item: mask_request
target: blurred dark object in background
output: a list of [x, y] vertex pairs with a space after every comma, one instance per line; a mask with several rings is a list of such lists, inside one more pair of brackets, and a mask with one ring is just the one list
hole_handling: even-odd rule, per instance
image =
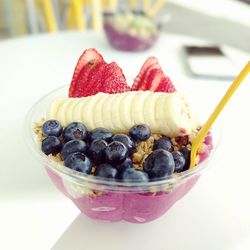
[[250, 5], [250, 0], [239, 0], [237, 1], [243, 2]]

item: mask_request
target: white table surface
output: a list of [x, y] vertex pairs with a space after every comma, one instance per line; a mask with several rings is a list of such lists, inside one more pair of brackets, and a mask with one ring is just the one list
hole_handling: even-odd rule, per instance
[[[0, 42], [0, 203], [0, 249], [46, 249], [63, 250], [67, 249], [106, 250], [135, 250], [140, 249], [153, 250], [236, 250], [250, 249], [250, 147], [250, 117], [250, 78], [242, 85], [221, 115], [216, 124], [223, 128], [222, 142], [211, 165], [211, 169], [204, 174], [192, 191], [174, 206], [161, 218], [148, 224], [138, 225], [121, 222], [112, 224], [101, 223], [89, 219], [79, 213], [78, 209], [53, 186], [43, 169], [29, 153], [24, 142], [23, 123], [26, 112], [37, 99], [54, 88], [70, 82], [75, 63], [83, 50], [91, 46], [99, 49], [107, 61], [116, 60], [129, 78], [134, 77], [148, 55], [157, 56], [165, 72], [169, 74], [177, 88], [186, 92], [194, 104], [197, 112], [205, 119], [231, 82], [225, 81], [215, 81], [189, 78], [184, 70], [180, 54], [180, 48], [183, 43], [203, 43], [188, 37], [165, 35], [153, 49], [144, 53], [130, 54], [116, 51], [111, 49], [101, 34], [72, 32], [58, 34], [45, 35]], [[240, 69], [250, 56], [241, 51], [224, 48]]]

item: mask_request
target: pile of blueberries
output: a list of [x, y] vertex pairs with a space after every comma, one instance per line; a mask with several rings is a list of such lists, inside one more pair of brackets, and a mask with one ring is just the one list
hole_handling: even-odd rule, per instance
[[87, 174], [91, 173], [93, 166], [95, 167], [94, 175], [102, 178], [106, 178], [119, 181], [134, 182], [151, 181], [156, 179], [169, 177], [175, 172], [179, 173], [188, 169], [190, 161], [190, 151], [187, 147], [183, 147], [180, 151], [175, 151], [169, 137], [163, 137], [154, 142], [153, 151], [146, 159], [143, 164], [143, 170], [137, 170], [133, 168], [133, 163], [131, 159], [132, 154], [136, 151], [136, 142], [145, 141], [151, 136], [151, 131], [149, 127], [143, 124], [133, 126], [129, 131], [129, 135], [123, 134], [115, 134], [104, 128], [97, 128], [90, 132], [82, 123], [77, 122], [73, 122], [63, 129], [60, 123], [56, 120], [47, 120], [42, 127], [42, 132], [45, 137], [41, 146], [43, 152], [47, 155], [51, 154], [55, 155], [59, 153], [61, 158], [64, 162], [65, 166], [74, 170]]

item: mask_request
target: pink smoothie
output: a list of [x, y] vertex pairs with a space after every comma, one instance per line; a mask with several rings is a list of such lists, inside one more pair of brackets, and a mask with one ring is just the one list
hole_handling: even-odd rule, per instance
[[73, 201], [80, 211], [89, 217], [94, 219], [108, 222], [112, 222], [124, 220], [135, 223], [145, 223], [156, 219], [163, 215], [170, 208], [174, 205], [174, 203], [184, 196], [194, 186], [200, 175], [196, 175], [186, 181], [170, 192], [163, 192], [163, 191], [152, 193], [154, 192], [104, 192], [100, 195], [94, 195], [84, 194], [77, 198], [73, 197], [66, 189], [61, 178], [48, 168], [46, 169], [51, 179], [58, 189]]
[[[165, 213], [180, 199], [191, 190], [198, 180], [200, 176], [200, 174], [193, 175], [170, 191], [162, 191], [154, 192], [138, 191], [130, 192], [104, 191], [98, 194], [81, 193], [74, 196], [75, 190], [69, 190], [69, 186], [66, 187], [61, 177], [47, 167], [46, 169], [48, 174], [53, 182], [60, 191], [73, 201], [75, 205], [79, 208], [82, 213], [93, 219], [108, 222], [112, 222], [124, 220], [134, 223], [145, 223], [157, 219]], [[200, 162], [204, 161], [209, 155], [213, 147], [212, 144], [212, 137], [209, 133], [205, 140], [205, 146], [203, 152], [199, 153]]]

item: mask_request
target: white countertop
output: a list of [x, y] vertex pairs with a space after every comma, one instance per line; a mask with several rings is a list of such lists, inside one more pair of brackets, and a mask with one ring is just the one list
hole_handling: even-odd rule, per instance
[[[89, 47], [95, 47], [101, 52], [107, 61], [116, 60], [129, 78], [135, 76], [148, 55], [157, 56], [166, 73], [170, 75], [176, 87], [187, 92], [201, 116], [205, 119], [231, 82], [191, 79], [186, 75], [180, 56], [180, 46], [189, 42], [196, 43], [202, 42], [188, 37], [164, 35], [156, 46], [150, 51], [143, 53], [129, 54], [115, 51], [109, 48], [103, 36], [92, 33], [66, 32], [60, 34], [44, 35], [6, 41], [0, 43], [0, 137], [1, 141], [0, 156], [0, 249], [46, 249], [63, 250], [67, 249], [116, 250], [135, 250], [139, 249], [150, 250], [212, 250], [241, 250], [250, 249], [250, 159], [249, 148], [250, 136], [248, 132], [250, 127], [249, 109], [250, 105], [250, 76], [239, 89], [218, 120], [216, 124], [222, 127], [223, 133], [221, 144], [211, 164], [211, 169], [204, 174], [192, 191], [174, 206], [162, 218], [147, 224], [137, 225], [126, 223], [105, 224], [91, 220], [80, 214], [77, 208], [54, 187], [43, 169], [29, 153], [24, 142], [23, 123], [26, 112], [37, 99], [58, 86], [69, 83], [76, 61], [83, 50]], [[240, 68], [250, 57], [243, 52], [229, 48], [224, 48]]]

